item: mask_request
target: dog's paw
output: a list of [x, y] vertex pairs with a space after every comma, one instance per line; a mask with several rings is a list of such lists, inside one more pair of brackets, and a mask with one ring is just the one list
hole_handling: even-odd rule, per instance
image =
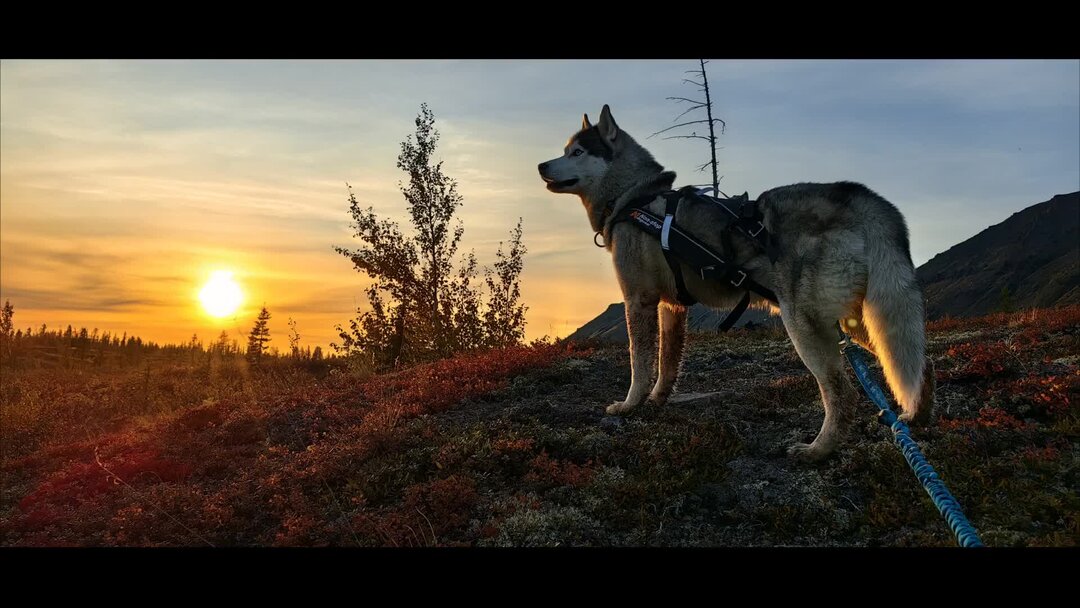
[[817, 445], [802, 443], [796, 443], [788, 448], [787, 454], [791, 457], [802, 462], [818, 462], [828, 456], [831, 450], [826, 450]]
[[622, 415], [630, 412], [634, 406], [622, 401], [617, 401], [608, 406], [604, 411], [609, 415]]
[[666, 394], [662, 395], [656, 395], [650, 394], [646, 401], [647, 404], [653, 406], [662, 406], [666, 404], [668, 400], [669, 395]]

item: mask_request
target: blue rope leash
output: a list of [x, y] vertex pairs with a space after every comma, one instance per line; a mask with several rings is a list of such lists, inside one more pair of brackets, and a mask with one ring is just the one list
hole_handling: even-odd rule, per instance
[[866, 351], [850, 340], [837, 325], [841, 340], [841, 351], [848, 359], [859, 381], [867, 395], [879, 410], [878, 421], [892, 430], [896, 442], [909, 465], [937, 508], [941, 512], [961, 547], [984, 547], [975, 529], [964, 515], [960, 505], [928, 462], [915, 441], [910, 435], [909, 427], [889, 408], [888, 402], [879, 385], [873, 381], [869, 368], [863, 355]]

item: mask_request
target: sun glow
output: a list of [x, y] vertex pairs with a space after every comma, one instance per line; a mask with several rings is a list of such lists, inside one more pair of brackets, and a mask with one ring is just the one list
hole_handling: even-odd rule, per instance
[[215, 271], [199, 293], [199, 298], [206, 312], [215, 317], [225, 317], [235, 312], [243, 301], [243, 295], [238, 285], [232, 278], [232, 271]]

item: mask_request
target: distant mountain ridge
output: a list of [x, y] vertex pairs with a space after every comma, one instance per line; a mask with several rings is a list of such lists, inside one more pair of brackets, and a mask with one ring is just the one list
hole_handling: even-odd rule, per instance
[[917, 277], [924, 290], [928, 317], [934, 319], [944, 316], [976, 316], [1011, 308], [1051, 307], [1080, 303], [1080, 192], [1060, 195], [1023, 209], [1001, 222], [935, 256], [917, 269]]
[[[578, 329], [567, 338], [573, 341], [596, 340], [603, 342], [621, 344], [629, 344], [626, 325], [624, 303], [611, 303], [604, 312]], [[692, 332], [716, 332], [729, 311], [716, 311], [697, 303], [688, 309], [688, 329]], [[770, 315], [767, 311], [749, 309], [741, 317], [734, 327], [747, 327], [773, 325], [782, 325], [780, 318]]]
[[[1051, 307], [1080, 303], [1080, 192], [1053, 196], [1050, 200], [1026, 208], [937, 255], [916, 270], [917, 277], [924, 290], [928, 318], [935, 319], [944, 316], [975, 316], [1010, 308]], [[576, 341], [591, 340], [622, 344], [628, 344], [624, 306], [622, 302], [610, 304], [606, 310], [571, 334], [568, 339]], [[688, 325], [690, 332], [715, 332], [728, 311], [715, 311], [697, 303], [688, 310]], [[740, 319], [736, 327], [760, 325], [781, 325], [780, 319], [764, 311], [748, 310]]]

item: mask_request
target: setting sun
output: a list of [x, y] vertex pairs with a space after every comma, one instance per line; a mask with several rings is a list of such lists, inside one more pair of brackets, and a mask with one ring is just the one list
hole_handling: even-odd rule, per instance
[[209, 280], [199, 293], [199, 298], [208, 314], [217, 317], [225, 317], [235, 312], [241, 303], [243, 298], [242, 292], [237, 284], [232, 278], [232, 271], [214, 271]]

